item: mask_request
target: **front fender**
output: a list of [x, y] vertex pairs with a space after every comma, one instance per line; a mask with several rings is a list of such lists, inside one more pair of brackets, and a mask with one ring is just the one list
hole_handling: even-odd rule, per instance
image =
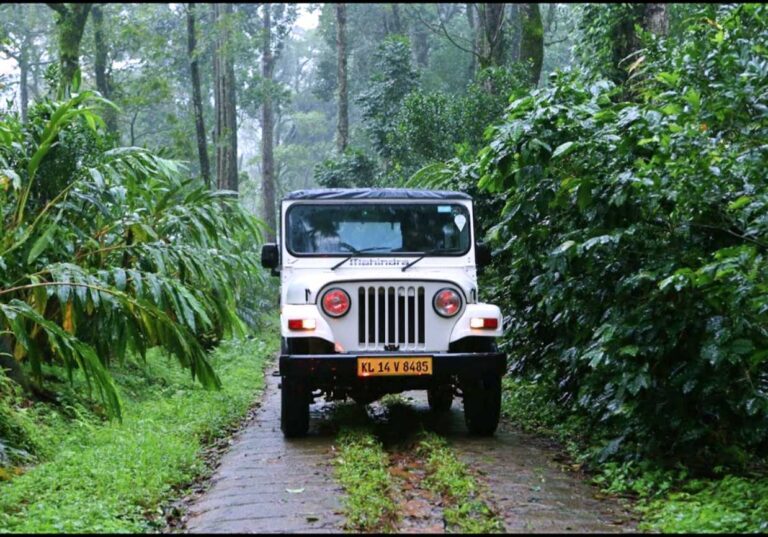
[[[478, 337], [501, 337], [503, 333], [503, 320], [499, 306], [489, 304], [479, 303], [477, 304], [468, 304], [465, 309], [461, 317], [457, 320], [450, 337], [449, 342], [454, 342], [464, 338], [473, 336]], [[471, 328], [470, 321], [473, 318], [495, 318], [499, 321], [496, 329], [481, 329]]]
[[[330, 327], [325, 319], [323, 318], [315, 304], [305, 305], [289, 305], [287, 304], [282, 306], [280, 319], [281, 327], [281, 335], [287, 338], [291, 338], [302, 337], [300, 338], [313, 337], [319, 338], [335, 344], [335, 339]], [[315, 319], [315, 329], [311, 330], [289, 330], [288, 325], [288, 319]]]

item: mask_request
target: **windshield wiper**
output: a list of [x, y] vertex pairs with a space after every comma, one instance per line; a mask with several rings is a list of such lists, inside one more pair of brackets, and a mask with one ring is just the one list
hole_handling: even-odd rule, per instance
[[365, 252], [384, 249], [390, 247], [384, 246], [375, 246], [373, 247], [369, 247], [358, 250], [356, 249], [353, 250], [351, 255], [350, 255], [332, 267], [331, 268], [332, 271], [336, 269], [351, 259]]
[[404, 272], [423, 259], [429, 255], [434, 255], [440, 253], [457, 252], [456, 248], [432, 248], [431, 250], [427, 250], [423, 252], [419, 252], [419, 257], [418, 257], [406, 265], [401, 269]]
[[421, 255], [406, 265], [401, 269], [404, 272], [420, 261], [426, 257], [442, 250], [442, 248], [434, 248], [421, 253]]

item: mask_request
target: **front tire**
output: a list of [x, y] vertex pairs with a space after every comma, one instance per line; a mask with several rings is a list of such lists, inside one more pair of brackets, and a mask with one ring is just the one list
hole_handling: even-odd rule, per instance
[[430, 410], [435, 413], [444, 413], [449, 411], [451, 407], [453, 399], [453, 394], [452, 387], [449, 383], [448, 385], [442, 385], [432, 389], [427, 390], [428, 401]]
[[462, 388], [464, 395], [464, 410], [466, 426], [471, 434], [482, 436], [492, 436], [498, 425], [501, 413], [501, 375], [489, 375], [479, 379], [466, 380]]
[[309, 391], [304, 383], [300, 380], [288, 377], [283, 377], [281, 388], [281, 428], [286, 438], [293, 438], [305, 436], [307, 433], [309, 425]]

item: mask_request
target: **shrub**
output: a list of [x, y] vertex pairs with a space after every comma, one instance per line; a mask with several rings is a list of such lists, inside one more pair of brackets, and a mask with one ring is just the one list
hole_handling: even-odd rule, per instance
[[711, 465], [714, 459], [737, 464], [745, 460], [745, 450], [768, 447], [768, 273], [765, 257], [768, 246], [768, 190], [765, 177], [768, 95], [767, 56], [768, 7], [751, 4], [721, 8], [717, 20], [700, 19], [678, 40], [653, 40], [632, 72], [634, 101], [626, 101], [618, 88], [608, 81], [587, 82], [579, 73], [557, 73], [549, 86], [511, 104], [504, 122], [492, 129], [490, 141], [473, 165], [441, 169], [446, 174], [480, 177], [479, 186], [506, 201], [499, 222], [489, 233], [497, 245], [498, 297], [511, 312], [508, 333], [514, 373], [551, 377], [550, 392], [570, 410], [584, 414], [614, 436], [604, 447], [602, 457], [643, 453]]
[[263, 277], [255, 254], [260, 235], [260, 223], [241, 209], [231, 192], [211, 192], [185, 178], [182, 165], [139, 148], [110, 148], [102, 138], [103, 121], [92, 110], [102, 100], [86, 91], [65, 102], [42, 101], [30, 110], [30, 121], [24, 124], [8, 114], [0, 122], [0, 341], [16, 360], [27, 363], [36, 381], [42, 382], [42, 364], [57, 361], [72, 373], [79, 370], [97, 390], [111, 413], [119, 417], [120, 401], [107, 369], [111, 360], [121, 360], [128, 350], [143, 355], [149, 347], [163, 346], [209, 388], [221, 384], [206, 359], [202, 344], [244, 328], [234, 309], [239, 294], [255, 289]]

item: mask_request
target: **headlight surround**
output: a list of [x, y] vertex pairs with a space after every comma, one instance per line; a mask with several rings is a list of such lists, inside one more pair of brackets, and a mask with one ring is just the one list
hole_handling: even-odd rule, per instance
[[462, 302], [461, 296], [455, 290], [448, 288], [443, 288], [436, 293], [433, 299], [433, 307], [437, 314], [443, 317], [453, 317], [461, 310]]
[[347, 292], [339, 288], [333, 288], [328, 290], [323, 294], [321, 302], [322, 308], [325, 313], [330, 316], [336, 318], [344, 316], [349, 310], [351, 306], [351, 300]]

